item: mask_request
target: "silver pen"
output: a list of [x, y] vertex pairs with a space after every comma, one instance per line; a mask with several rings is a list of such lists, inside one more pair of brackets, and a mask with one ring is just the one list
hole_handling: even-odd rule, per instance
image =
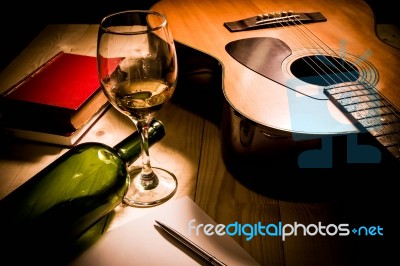
[[209, 253], [196, 244], [186, 237], [174, 229], [167, 225], [163, 223], [156, 220], [155, 222], [166, 232], [180, 242], [191, 249], [193, 251], [206, 260], [212, 265], [222, 266], [226, 266], [226, 264], [219, 260], [214, 256]]

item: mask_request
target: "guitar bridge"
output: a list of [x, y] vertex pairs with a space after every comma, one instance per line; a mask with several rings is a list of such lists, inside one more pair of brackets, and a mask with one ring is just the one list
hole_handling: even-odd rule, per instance
[[323, 22], [328, 20], [324, 17], [322, 13], [318, 12], [308, 13], [294, 13], [293, 11], [283, 12], [276, 12], [265, 14], [260, 14], [256, 16], [251, 17], [240, 20], [228, 22], [225, 22], [224, 25], [229, 31], [233, 32], [259, 29], [263, 28], [278, 27], [282, 27], [291, 25], [318, 22]]

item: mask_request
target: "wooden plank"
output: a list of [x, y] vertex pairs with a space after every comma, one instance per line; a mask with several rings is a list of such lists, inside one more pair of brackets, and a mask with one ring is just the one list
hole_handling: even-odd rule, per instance
[[[255, 224], [259, 222], [263, 225], [280, 222], [279, 201], [271, 198], [265, 197], [249, 189], [237, 180], [234, 173], [229, 172], [222, 157], [219, 128], [213, 124], [207, 121], [205, 125], [202, 148], [202, 154], [199, 169], [199, 175], [195, 201], [204, 210], [218, 223], [226, 225], [237, 222], [240, 224]], [[279, 238], [259, 235], [249, 240], [245, 235], [237, 236], [232, 237], [262, 265], [283, 265], [285, 262], [282, 243]]]
[[[303, 230], [299, 227], [297, 235], [287, 236], [284, 241], [285, 259], [286, 266], [317, 265], [346, 265], [347, 262], [341, 246], [342, 242], [339, 236], [323, 236], [318, 233], [315, 235], [303, 235]], [[314, 225], [318, 226], [319, 221], [323, 227], [332, 224], [337, 225], [336, 217], [334, 217], [334, 205], [326, 202], [304, 203], [305, 202], [286, 201], [280, 200], [280, 211], [282, 219], [282, 224], [290, 225], [301, 224], [307, 227], [311, 225], [310, 232], [314, 233]], [[330, 229], [331, 233], [334, 230]]]

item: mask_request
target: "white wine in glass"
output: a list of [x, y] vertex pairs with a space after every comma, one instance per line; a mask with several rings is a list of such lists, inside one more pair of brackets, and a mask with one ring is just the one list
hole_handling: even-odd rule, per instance
[[102, 89], [111, 104], [119, 111], [127, 116], [132, 120], [142, 137], [142, 168], [129, 167], [130, 183], [129, 189], [123, 200], [126, 205], [144, 207], [159, 205], [173, 196], [177, 188], [177, 179], [174, 174], [166, 170], [152, 166], [150, 160], [148, 138], [148, 128], [151, 122], [165, 103], [172, 97], [176, 86], [178, 70], [176, 50], [172, 35], [169, 29], [166, 17], [162, 14], [149, 10], [128, 10], [111, 14], [103, 18], [99, 27], [97, 43], [97, 52], [98, 74]]

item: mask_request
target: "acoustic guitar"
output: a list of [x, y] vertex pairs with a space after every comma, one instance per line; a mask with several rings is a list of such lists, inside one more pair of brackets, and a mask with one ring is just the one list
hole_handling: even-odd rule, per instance
[[399, 89], [400, 51], [378, 39], [375, 33], [374, 16], [369, 6], [362, 0], [290, 1], [256, 0], [242, 1], [211, 0], [162, 0], [151, 8], [164, 13], [167, 17], [176, 41], [203, 52], [217, 59], [221, 64], [223, 72], [223, 93], [226, 101], [236, 114], [264, 128], [271, 129], [266, 135], [279, 140], [280, 136], [295, 135], [305, 138], [355, 134], [366, 130], [396, 158], [400, 158], [400, 121], [399, 117], [400, 95]]

